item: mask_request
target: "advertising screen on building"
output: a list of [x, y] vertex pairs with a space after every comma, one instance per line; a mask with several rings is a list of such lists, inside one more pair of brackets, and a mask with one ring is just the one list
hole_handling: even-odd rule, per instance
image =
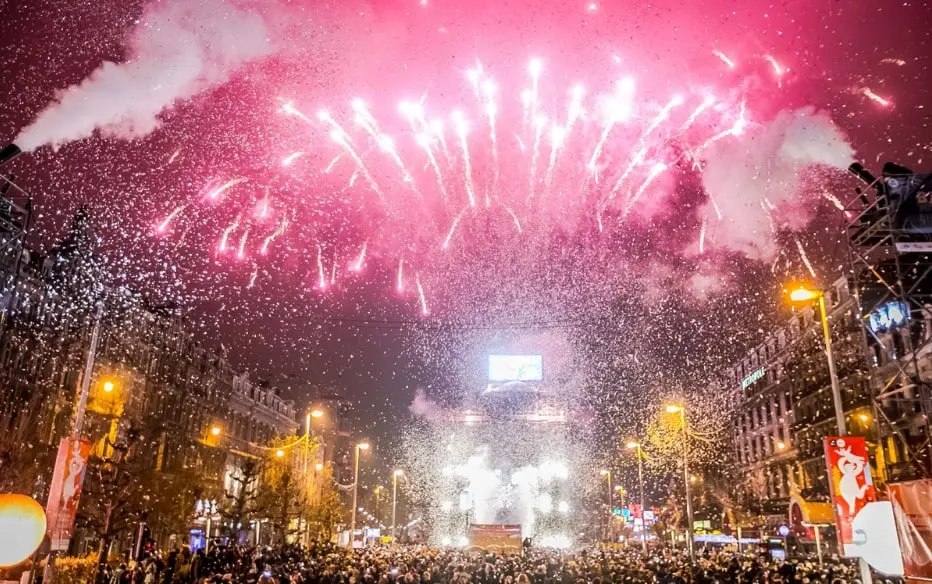
[[523, 381], [543, 381], [542, 355], [489, 355], [489, 381], [496, 382]]

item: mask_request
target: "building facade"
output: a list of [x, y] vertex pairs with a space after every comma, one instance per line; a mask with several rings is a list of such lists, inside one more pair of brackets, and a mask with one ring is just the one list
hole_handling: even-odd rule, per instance
[[[221, 352], [205, 347], [195, 338], [177, 306], [154, 306], [144, 295], [129, 288], [105, 286], [106, 275], [96, 259], [88, 214], [80, 209], [65, 237], [46, 255], [31, 249], [7, 250], [2, 304], [5, 325], [0, 336], [0, 464], [15, 484], [0, 485], [0, 490], [22, 491], [44, 502], [59, 439], [70, 434], [89, 353], [94, 353], [82, 436], [93, 443], [96, 456], [105, 457], [110, 447], [129, 432], [141, 433], [151, 472], [167, 474], [196, 471], [205, 483], [196, 490], [223, 497], [242, 458], [252, 456], [273, 438], [294, 435], [300, 425], [294, 404], [282, 398], [274, 388], [232, 365]], [[96, 330], [96, 351], [90, 350]]]
[[[721, 382], [729, 388], [735, 464], [742, 483], [739, 488], [742, 503], [775, 522], [786, 522], [792, 496], [803, 502], [828, 500], [829, 491], [823, 452], [823, 437], [837, 434], [837, 425], [818, 305], [797, 309], [784, 326], [772, 331], [742, 359], [725, 371]], [[908, 380], [901, 375], [903, 360], [913, 358], [912, 345], [917, 347], [916, 359], [922, 368], [932, 368], [929, 356], [930, 319], [908, 322], [903, 308], [892, 304], [862, 318], [857, 299], [847, 278], [839, 278], [825, 292], [834, 356], [848, 434], [866, 436], [873, 450], [872, 472], [879, 485], [902, 472], [925, 438], [926, 424], [916, 404], [897, 399], [902, 392], [911, 392]]]

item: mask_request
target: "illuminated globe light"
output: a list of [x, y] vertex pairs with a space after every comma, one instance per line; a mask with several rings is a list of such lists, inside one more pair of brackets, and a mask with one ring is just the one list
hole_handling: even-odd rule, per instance
[[4, 568], [17, 565], [30, 557], [42, 542], [46, 534], [47, 522], [45, 512], [41, 505], [29, 496], [17, 494], [1, 494], [0, 499], [0, 568]]

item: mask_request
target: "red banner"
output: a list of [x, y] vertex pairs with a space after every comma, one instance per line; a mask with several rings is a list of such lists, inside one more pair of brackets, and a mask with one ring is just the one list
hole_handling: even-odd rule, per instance
[[470, 546], [489, 551], [506, 552], [504, 551], [520, 552], [522, 544], [521, 524], [471, 524], [469, 528], [469, 534]]
[[932, 480], [926, 479], [888, 485], [904, 567], [906, 578], [932, 579]]
[[870, 473], [869, 457], [865, 438], [856, 436], [845, 437], [825, 437], [824, 447], [831, 496], [834, 513], [839, 550], [842, 555], [846, 555], [846, 546], [851, 546], [855, 544], [852, 522], [859, 511], [867, 504], [876, 500], [876, 493]]
[[71, 438], [63, 438], [60, 443], [52, 478], [46, 511], [52, 551], [66, 550], [72, 537], [77, 510], [91, 448], [90, 442]]

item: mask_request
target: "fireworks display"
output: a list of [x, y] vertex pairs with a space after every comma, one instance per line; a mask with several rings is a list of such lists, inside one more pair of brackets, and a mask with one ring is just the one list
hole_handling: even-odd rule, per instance
[[[78, 204], [90, 203], [112, 282], [188, 307], [205, 336], [221, 331], [236, 339], [232, 349], [265, 371], [312, 370], [326, 384], [348, 384], [374, 420], [404, 409], [420, 386], [450, 398], [479, 386], [471, 370], [492, 345], [542, 331], [580, 363], [573, 385], [619, 428], [645, 428], [633, 396], [701, 370], [759, 332], [772, 291], [787, 277], [828, 277], [836, 226], [848, 196], [843, 170], [854, 157], [921, 161], [930, 144], [916, 129], [924, 126], [924, 88], [907, 89], [909, 76], [918, 76], [917, 57], [895, 39], [896, 18], [878, 23], [869, 6], [827, 16], [808, 6], [763, 7], [723, 0], [696, 7], [665, 1], [650, 9], [631, 3], [478, 3], [474, 13], [445, 2], [349, 3], [166, 0], [139, 5], [40, 2], [47, 18], [13, 14], [10, 29], [31, 31], [8, 56], [14, 90], [1, 129], [28, 153], [16, 160], [18, 185], [39, 194], [36, 238], [51, 243]], [[866, 30], [890, 42], [877, 49], [865, 45]]]

